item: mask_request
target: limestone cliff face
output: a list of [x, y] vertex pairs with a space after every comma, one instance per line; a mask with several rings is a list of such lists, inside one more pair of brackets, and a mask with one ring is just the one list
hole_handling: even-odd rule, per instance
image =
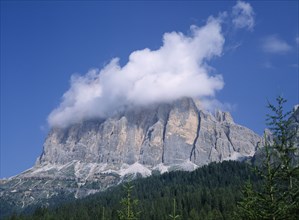
[[296, 105], [293, 110], [293, 113], [291, 117], [290, 118], [291, 123], [291, 127], [294, 133], [294, 140], [293, 140], [295, 145], [299, 148], [299, 105]]
[[73, 125], [67, 128], [53, 128], [45, 140], [43, 153], [38, 159], [34, 167], [14, 177], [1, 181], [0, 197], [12, 205], [23, 207], [41, 202], [46, 203], [53, 197], [61, 195], [81, 197], [104, 190], [123, 181], [140, 176], [148, 176], [155, 172], [161, 173], [176, 170], [191, 170], [214, 161], [233, 160], [241, 160], [254, 154], [261, 140], [259, 136], [249, 129], [235, 123], [229, 113], [218, 111], [214, 114], [200, 110], [197, 106], [197, 102], [190, 98], [183, 98], [170, 103], [158, 104], [148, 107], [140, 107], [129, 110], [104, 120], [92, 120]]
[[39, 166], [46, 163], [55, 164], [65, 164], [75, 160], [90, 163], [105, 163], [117, 166], [121, 164], [126, 164], [130, 165], [137, 162], [148, 167], [153, 167], [159, 164], [169, 165], [178, 164], [188, 161], [188, 160], [199, 166], [214, 161], [221, 161], [227, 159], [238, 157], [244, 157], [253, 155], [259, 142], [261, 141], [259, 136], [252, 131], [242, 126], [235, 124], [230, 114], [225, 112], [217, 111], [215, 115], [199, 110], [192, 98], [184, 98], [169, 104], [159, 104], [146, 108], [140, 108], [126, 112], [104, 120], [99, 120], [87, 121], [77, 124], [65, 129], [56, 128], [52, 129], [44, 144], [44, 150], [38, 162]]

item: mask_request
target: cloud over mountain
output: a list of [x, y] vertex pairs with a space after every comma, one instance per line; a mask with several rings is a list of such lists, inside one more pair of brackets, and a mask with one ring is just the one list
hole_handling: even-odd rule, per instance
[[[83, 76], [72, 76], [70, 88], [63, 96], [60, 105], [52, 111], [48, 118], [49, 125], [53, 127], [57, 126], [62, 127], [87, 119], [96, 118], [105, 118], [127, 107], [147, 105], [152, 103], [169, 101], [186, 96], [199, 98], [202, 102], [203, 107], [208, 109], [213, 107], [218, 102], [215, 98], [215, 93], [223, 88], [224, 84], [222, 76], [211, 74], [211, 67], [206, 63], [213, 58], [221, 56], [225, 40], [222, 31], [222, 18], [209, 17], [205, 25], [200, 27], [194, 25], [190, 27], [190, 34], [186, 35], [180, 32], [172, 32], [163, 34], [163, 44], [159, 49], [155, 50], [146, 49], [134, 51], [130, 54], [128, 62], [124, 66], [120, 66], [119, 62], [119, 58], [115, 58], [101, 70], [97, 69], [93, 69]], [[244, 16], [242, 12], [240, 16]]]

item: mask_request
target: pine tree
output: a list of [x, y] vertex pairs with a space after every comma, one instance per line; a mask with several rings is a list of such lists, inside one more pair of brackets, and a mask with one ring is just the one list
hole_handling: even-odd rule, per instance
[[265, 146], [262, 150], [264, 158], [262, 164], [255, 167], [255, 171], [262, 181], [262, 186], [256, 190], [250, 181], [245, 187], [243, 191], [244, 198], [238, 205], [237, 213], [238, 219], [270, 219], [274, 220], [283, 219], [298, 219], [297, 213], [299, 212], [299, 170], [298, 163], [295, 159], [298, 154], [298, 147], [296, 147], [293, 141], [294, 137], [294, 133], [291, 126], [291, 121], [289, 120], [290, 112], [284, 113], [283, 106], [286, 100], [281, 97], [277, 97], [277, 106], [270, 104], [268, 106], [272, 113], [268, 115], [267, 121], [274, 140], [269, 141], [269, 137], [265, 136]]
[[180, 217], [180, 215], [177, 215], [176, 212], [176, 202], [174, 198], [173, 201], [173, 209], [172, 214], [169, 215], [170, 219], [175, 220], [179, 219]]
[[120, 210], [118, 210], [118, 216], [120, 220], [137, 220], [140, 214], [140, 212], [135, 212], [134, 209], [138, 204], [138, 200], [136, 199], [132, 199], [131, 196], [132, 191], [134, 187], [130, 182], [123, 186], [126, 192], [126, 197], [121, 200], [120, 204], [124, 207]]
[[105, 207], [103, 207], [102, 210], [102, 219], [100, 220], [105, 220]]
[[291, 124], [292, 123], [289, 119], [291, 112], [284, 113], [283, 106], [286, 101], [283, 97], [278, 97], [277, 99], [278, 105], [276, 106], [269, 104], [268, 106], [270, 110], [275, 114], [272, 115], [268, 115], [268, 124], [274, 136], [273, 145], [273, 168], [277, 170], [275, 186], [277, 192], [276, 196], [278, 201], [278, 206], [276, 212], [277, 216], [286, 219], [298, 219], [299, 205], [299, 167], [296, 158], [298, 155], [298, 146], [295, 146], [294, 142], [295, 132]]

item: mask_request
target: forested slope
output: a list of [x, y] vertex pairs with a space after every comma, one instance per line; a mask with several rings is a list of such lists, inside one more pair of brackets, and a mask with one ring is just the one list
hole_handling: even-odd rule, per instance
[[[167, 173], [163, 175], [154, 175], [145, 179], [138, 179], [130, 183], [134, 186], [132, 193], [132, 197], [138, 200], [138, 204], [135, 208], [136, 212], [140, 211], [140, 220], [155, 219], [159, 220], [168, 219], [173, 210], [173, 198], [176, 202], [176, 210], [181, 219], [232, 219], [237, 202], [241, 197], [241, 191], [246, 181], [250, 179], [254, 182], [258, 182], [249, 165], [243, 163], [232, 161], [227, 161], [220, 163], [212, 163], [196, 170], [192, 172], [186, 172], [180, 171]], [[34, 213], [30, 215], [13, 216], [8, 219], [57, 219], [118, 219], [118, 212], [121, 208], [120, 200], [127, 195], [122, 185], [121, 185], [112, 188], [104, 192], [65, 204], [50, 208], [37, 208]], [[55, 204], [59, 204], [58, 200]]]

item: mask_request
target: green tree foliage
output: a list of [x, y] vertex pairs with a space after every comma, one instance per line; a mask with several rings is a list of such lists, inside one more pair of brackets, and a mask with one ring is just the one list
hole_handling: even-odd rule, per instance
[[174, 198], [173, 201], [173, 209], [172, 214], [169, 215], [170, 219], [175, 220], [179, 219], [180, 217], [180, 215], [177, 215], [176, 212], [176, 202]]
[[132, 199], [131, 194], [134, 187], [130, 182], [126, 184], [125, 183], [124, 188], [126, 192], [126, 197], [121, 200], [122, 209], [120, 210], [118, 210], [118, 215], [120, 220], [135, 220], [139, 218], [140, 212], [135, 212], [134, 209], [138, 204], [138, 200], [136, 199]]
[[105, 220], [105, 207], [103, 207], [102, 210], [102, 216], [101, 220]]
[[[248, 164], [234, 161], [225, 161], [221, 163], [213, 163], [202, 167], [192, 172], [177, 171], [149, 177], [132, 181], [134, 188], [131, 192], [130, 199], [135, 198], [139, 200], [138, 211], [141, 211], [140, 219], [145, 220], [170, 220], [169, 214], [173, 208], [173, 197], [177, 203], [175, 204], [176, 213], [172, 216], [180, 215], [180, 219], [186, 220], [227, 219], [232, 219], [236, 204], [241, 198], [241, 190], [249, 177], [256, 182], [257, 178]], [[102, 218], [104, 209], [105, 220], [114, 220], [119, 218], [117, 210], [123, 210], [124, 206], [120, 202], [123, 198], [123, 185], [112, 187], [101, 193], [89, 196], [85, 198], [66, 203], [62, 205], [57, 201], [58, 206], [50, 208], [44, 209], [31, 214], [14, 216], [19, 219], [34, 220], [54, 219], [59, 220], [82, 219], [81, 217], [88, 219], [97, 220]]]
[[251, 182], [247, 183], [243, 191], [244, 196], [243, 200], [239, 203], [238, 208], [237, 217], [243, 219], [270, 219], [274, 220], [283, 219], [298, 219], [299, 207], [299, 169], [298, 162], [296, 162], [296, 155], [298, 155], [298, 149], [293, 142], [294, 138], [294, 132], [291, 125], [291, 121], [289, 120], [290, 112], [284, 113], [283, 105], [287, 101], [281, 97], [277, 97], [277, 106], [270, 104], [268, 106], [272, 114], [267, 115], [268, 124], [273, 136], [273, 140], [269, 142], [269, 137], [265, 137], [265, 146], [261, 150], [263, 153], [263, 162], [255, 167], [255, 171], [262, 181], [261, 187], [254, 187]]

